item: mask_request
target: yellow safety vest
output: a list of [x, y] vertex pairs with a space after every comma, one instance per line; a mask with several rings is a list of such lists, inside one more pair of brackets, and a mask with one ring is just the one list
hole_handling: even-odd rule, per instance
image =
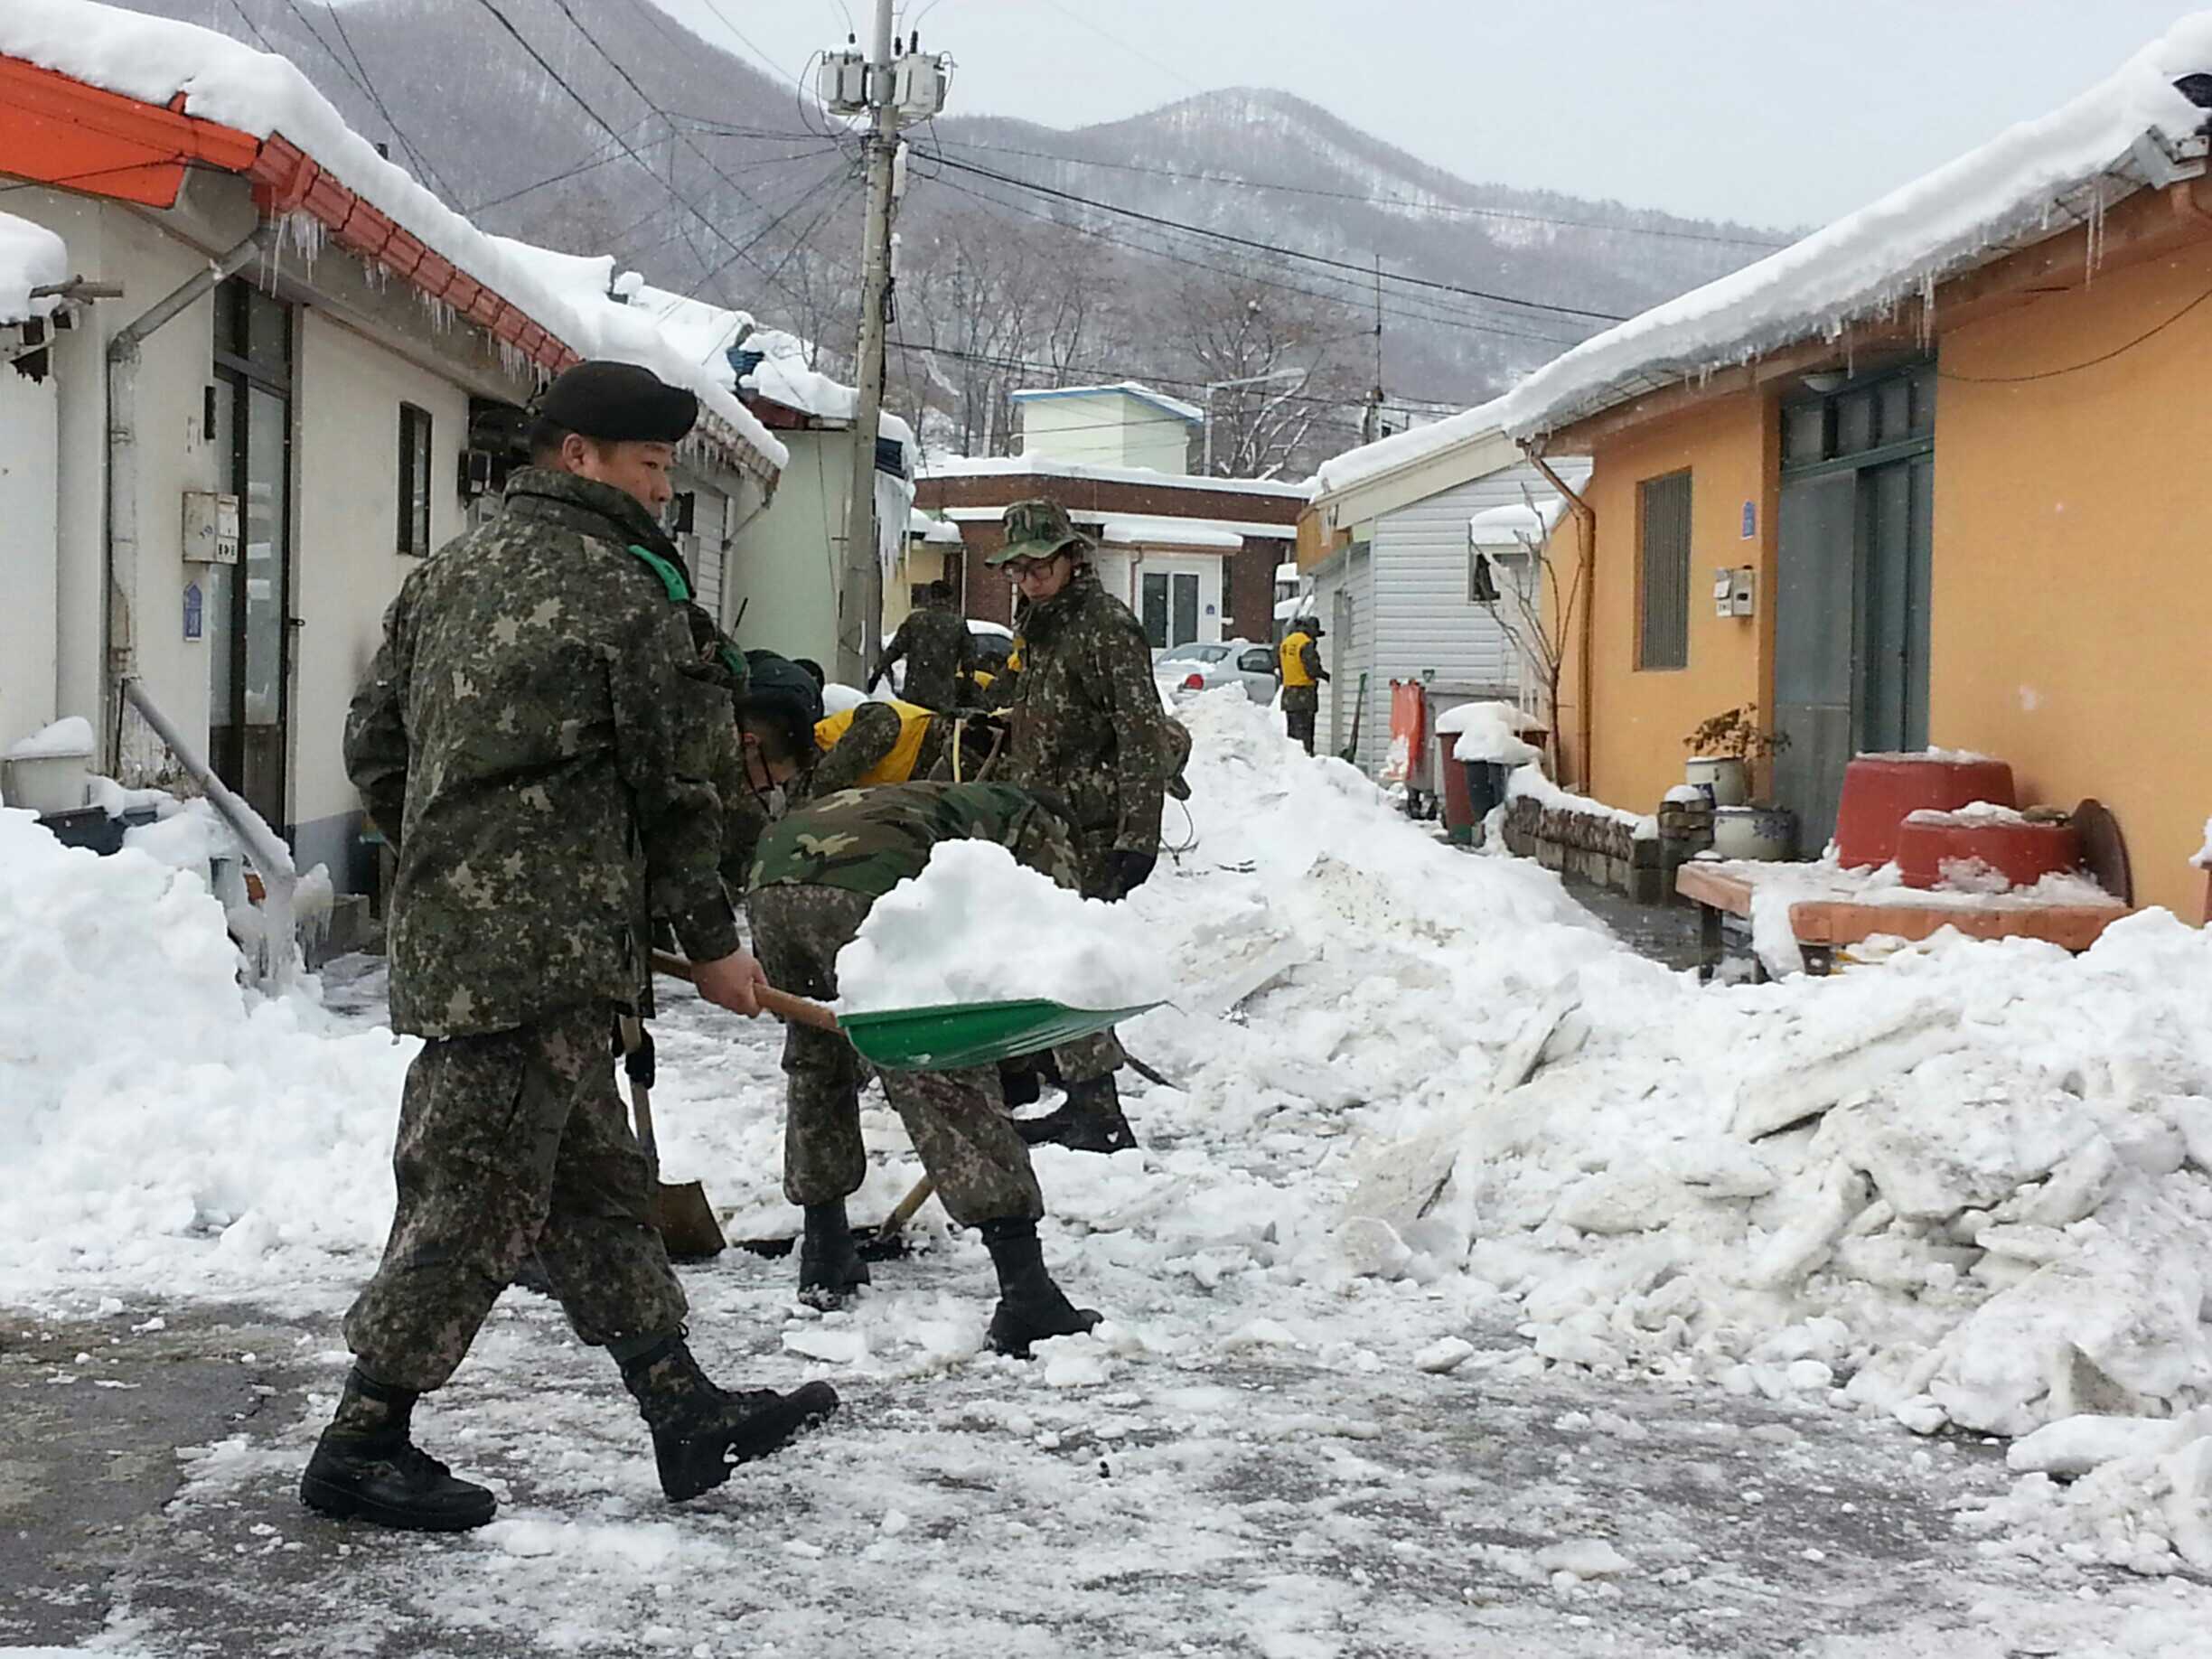
[[[862, 787], [909, 782], [934, 712], [925, 708], [895, 700], [886, 705], [897, 713], [901, 725], [900, 737], [888, 755], [858, 781]], [[818, 747], [827, 754], [846, 736], [861, 705], [823, 719], [814, 726]]]
[[1302, 632], [1293, 632], [1281, 642], [1279, 651], [1282, 684], [1287, 689], [1299, 689], [1313, 686], [1317, 682], [1305, 667], [1304, 649], [1312, 642], [1312, 637]]

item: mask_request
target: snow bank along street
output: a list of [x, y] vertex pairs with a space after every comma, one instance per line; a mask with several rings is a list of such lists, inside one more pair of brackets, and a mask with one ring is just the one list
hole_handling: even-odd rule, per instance
[[[895, 1651], [948, 1653], [1035, 1622], [1035, 1652], [1464, 1652], [1521, 1631], [1559, 1651], [1907, 1652], [1938, 1630], [2003, 1632], [1994, 1652], [2188, 1652], [2212, 1602], [2212, 1364], [2199, 1316], [2212, 1239], [2212, 942], [2160, 913], [2132, 919], [2078, 961], [2046, 946], [1939, 943], [1830, 980], [1705, 989], [1623, 951], [1533, 865], [1445, 848], [1341, 762], [1308, 760], [1233, 689], [1192, 705], [1195, 849], [1126, 905], [1171, 965], [1177, 1002], [1124, 1028], [1129, 1049], [1177, 1083], [1131, 1096], [1143, 1149], [1106, 1158], [1040, 1149], [1055, 1271], [1111, 1323], [1019, 1365], [982, 1353], [981, 1248], [943, 1226], [845, 1315], [792, 1312], [788, 1264], [736, 1251], [688, 1274], [703, 1350], [775, 1387], [828, 1375], [854, 1408], [800, 1451], [681, 1512], [659, 1504], [639, 1429], [601, 1355], [574, 1347], [550, 1305], [512, 1291], [454, 1388], [424, 1407], [436, 1436], [495, 1480], [517, 1456], [502, 1519], [477, 1543], [355, 1537], [289, 1508], [289, 1485], [343, 1372], [331, 1318], [368, 1271], [389, 1216], [389, 1148], [408, 1045], [374, 1026], [373, 979], [273, 1002], [241, 1000], [220, 909], [194, 881], [134, 852], [105, 859], [61, 849], [23, 813], [0, 812], [0, 1141], [12, 1150], [0, 1251], [14, 1382], [44, 1410], [118, 1375], [152, 1321], [240, 1303], [280, 1330], [257, 1430], [211, 1420], [183, 1459], [175, 1548], [252, 1558], [312, 1607], [412, 1605], [457, 1642], [529, 1607], [541, 1642], [595, 1651], [810, 1652], [822, 1628], [864, 1639], [914, 1615]], [[683, 998], [663, 1019], [658, 1110], [667, 1177], [703, 1179], [734, 1237], [785, 1234], [774, 1035]], [[183, 1650], [197, 1619], [260, 1619], [249, 1581], [231, 1613], [196, 1611], [170, 1558], [120, 1598], [155, 1654]], [[859, 1220], [885, 1211], [920, 1172], [893, 1115], [872, 1107]], [[954, 1615], [951, 1584], [998, 1586]]]

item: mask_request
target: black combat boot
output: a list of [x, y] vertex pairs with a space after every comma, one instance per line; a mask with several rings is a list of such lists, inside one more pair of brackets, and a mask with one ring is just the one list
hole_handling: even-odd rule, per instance
[[814, 1381], [787, 1395], [766, 1390], [726, 1392], [706, 1377], [680, 1334], [623, 1364], [623, 1377], [651, 1430], [659, 1475], [666, 1496], [680, 1503], [726, 1483], [736, 1467], [773, 1453], [802, 1429], [827, 1418], [839, 1408], [838, 1395], [828, 1383]]
[[1078, 1151], [1112, 1153], [1136, 1146], [1133, 1132], [1120, 1108], [1115, 1079], [1111, 1073], [1098, 1078], [1065, 1084], [1066, 1099], [1063, 1105], [1040, 1119], [1014, 1120], [1017, 1132], [1028, 1145], [1055, 1144]]
[[820, 1309], [828, 1310], [844, 1306], [851, 1290], [870, 1283], [869, 1269], [856, 1251], [842, 1199], [829, 1203], [804, 1206], [804, 1231], [800, 1251], [800, 1300]]
[[1025, 1359], [1030, 1357], [1031, 1344], [1036, 1340], [1088, 1332], [1103, 1317], [1097, 1310], [1075, 1308], [1045, 1270], [1034, 1221], [1025, 1218], [1004, 1218], [982, 1223], [980, 1230], [997, 1270], [1002, 1294], [988, 1330], [990, 1345], [997, 1352]]
[[487, 1487], [452, 1476], [445, 1465], [413, 1446], [409, 1420], [417, 1392], [378, 1382], [357, 1367], [351, 1372], [336, 1413], [321, 1438], [301, 1480], [300, 1495], [305, 1505], [334, 1518], [356, 1518], [380, 1525], [411, 1531], [452, 1532], [480, 1527], [493, 1519], [498, 1501]]

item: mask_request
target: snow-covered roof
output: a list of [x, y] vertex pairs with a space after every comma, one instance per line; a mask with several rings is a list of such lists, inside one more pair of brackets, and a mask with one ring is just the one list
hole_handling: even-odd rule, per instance
[[783, 466], [789, 454], [707, 364], [680, 348], [645, 313], [608, 297], [614, 261], [566, 255], [487, 233], [451, 209], [350, 127], [294, 63], [203, 28], [84, 0], [11, 0], [0, 9], [0, 52], [97, 88], [222, 125], [265, 141], [277, 135], [311, 158], [326, 175], [415, 236], [430, 249], [501, 296], [578, 355], [636, 362], [698, 393], [708, 415], [772, 465]]
[[15, 323], [50, 313], [57, 302], [51, 296], [33, 300], [31, 289], [63, 283], [69, 275], [67, 247], [60, 237], [46, 228], [0, 211], [0, 324]]
[[1308, 483], [1308, 492], [1315, 497], [1334, 494], [1465, 444], [1475, 443], [1499, 436], [1500, 423], [1494, 413], [1500, 399], [1350, 449], [1325, 462]]
[[1556, 429], [1630, 398], [1815, 336], [1838, 337], [1851, 323], [1887, 313], [1912, 297], [1932, 305], [1937, 283], [2090, 220], [2146, 181], [2132, 154], [2140, 139], [2171, 146], [2195, 133], [2207, 115], [2174, 87], [2177, 77], [2212, 70], [2212, 12], [2187, 17], [2101, 82], [2045, 117], [2014, 126], [1988, 143], [1777, 253], [1617, 325], [1564, 353], [1474, 415], [1518, 436]]
[[[1294, 539], [1298, 530], [1293, 523], [1178, 516], [1169, 521], [1186, 530], [1204, 530], [1234, 535], [1240, 538]], [[957, 524], [995, 522], [1002, 519], [1007, 508], [1003, 505], [953, 506], [933, 510]], [[1101, 525], [1111, 515], [1097, 509], [1069, 508], [1070, 520], [1080, 525]]]
[[[699, 370], [741, 398], [750, 394], [829, 423], [851, 423], [858, 403], [858, 390], [809, 366], [809, 343], [785, 331], [759, 327], [750, 314], [652, 286], [627, 272], [614, 285], [629, 294], [629, 308], [644, 313]], [[902, 442], [913, 458], [919, 452], [912, 426], [894, 412], [879, 410], [878, 435]], [[741, 380], [728, 353], [736, 346], [762, 357]]]
[[1540, 540], [1548, 536], [1557, 525], [1567, 508], [1565, 499], [1554, 494], [1532, 505], [1526, 502], [1502, 505], [1473, 515], [1469, 521], [1469, 538], [1474, 544], [1520, 547], [1523, 538]]
[[909, 513], [908, 534], [910, 538], [920, 538], [931, 545], [961, 545], [963, 539], [956, 523], [920, 509], [912, 509]]
[[1242, 549], [1242, 537], [1233, 532], [1213, 529], [1197, 520], [1172, 518], [1109, 518], [1102, 523], [1101, 539], [1107, 544], [1127, 546], [1164, 543], [1183, 547], [1220, 549], [1233, 552]]
[[936, 455], [927, 459], [923, 475], [933, 478], [1026, 475], [1136, 483], [1151, 486], [1267, 496], [1303, 501], [1310, 494], [1306, 484], [1273, 480], [1235, 479], [1164, 473], [1155, 469], [1106, 465], [1041, 456], [971, 457]]
[[1298, 581], [1300, 573], [1298, 566], [1295, 560], [1280, 562], [1275, 568], [1273, 579], [1278, 584]]
[[1019, 403], [1120, 393], [1148, 404], [1192, 425], [1203, 424], [1205, 416], [1200, 408], [1132, 380], [1105, 385], [1049, 389], [1018, 389], [1008, 394], [1009, 400]]

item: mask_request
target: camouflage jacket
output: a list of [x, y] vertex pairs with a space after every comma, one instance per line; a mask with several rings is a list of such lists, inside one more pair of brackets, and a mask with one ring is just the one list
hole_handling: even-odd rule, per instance
[[1074, 850], [1062, 821], [1025, 791], [996, 783], [910, 783], [836, 793], [794, 811], [770, 827], [761, 840], [749, 888], [797, 885], [826, 886], [880, 898], [902, 881], [920, 876], [936, 845], [953, 839], [985, 839], [1007, 846], [1019, 862], [1073, 889], [1080, 884]]
[[963, 617], [948, 611], [923, 609], [912, 613], [895, 632], [881, 665], [886, 672], [903, 657], [907, 666], [901, 696], [904, 700], [942, 711], [954, 707], [961, 677], [971, 670], [975, 660], [973, 639]]
[[1157, 855], [1172, 739], [1144, 633], [1129, 608], [1105, 592], [1094, 572], [1085, 566], [1058, 595], [1026, 613], [1021, 635], [1022, 666], [1012, 708], [1010, 738], [998, 776], [1013, 784], [1050, 790], [1071, 803], [1083, 842]]
[[384, 642], [349, 712], [344, 746], [348, 772], [398, 858], [389, 936], [393, 1026], [402, 1031], [445, 1037], [508, 1029], [562, 1008], [598, 999], [636, 1007], [645, 982], [639, 941], [650, 915], [668, 918], [694, 961], [725, 955], [737, 946], [733, 914], [717, 870], [725, 828], [714, 779], [735, 746], [729, 697], [740, 683], [710, 623], [700, 629], [680, 557], [643, 507], [618, 490], [558, 472], [526, 468], [511, 477], [500, 519], [466, 532], [410, 574], [386, 614]]

